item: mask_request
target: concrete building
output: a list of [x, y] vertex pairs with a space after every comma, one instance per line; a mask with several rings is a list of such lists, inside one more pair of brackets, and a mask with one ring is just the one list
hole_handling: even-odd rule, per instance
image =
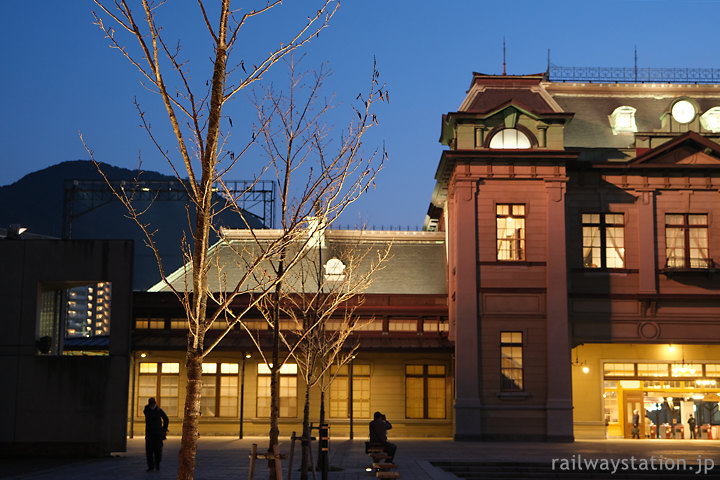
[[68, 289], [66, 304], [66, 337], [85, 337], [109, 335], [111, 304], [111, 284], [104, 282], [90, 284]]
[[[114, 451], [125, 451], [126, 441], [127, 396], [129, 375], [131, 305], [133, 242], [123, 240], [69, 240], [25, 239], [19, 235], [0, 239], [0, 262], [3, 266], [0, 294], [3, 334], [0, 340], [0, 378], [4, 391], [0, 398], [0, 449], [5, 455], [66, 456], [104, 455]], [[78, 338], [66, 336], [66, 316], [68, 295], [77, 286], [102, 284], [112, 285], [113, 304], [108, 316], [111, 335]]]

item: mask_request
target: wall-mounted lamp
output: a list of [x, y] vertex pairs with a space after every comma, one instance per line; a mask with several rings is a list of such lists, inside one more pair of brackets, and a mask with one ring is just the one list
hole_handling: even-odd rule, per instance
[[147, 353], [143, 352], [144, 353], [140, 353], [140, 357], [142, 358], [146, 358], [147, 357]]

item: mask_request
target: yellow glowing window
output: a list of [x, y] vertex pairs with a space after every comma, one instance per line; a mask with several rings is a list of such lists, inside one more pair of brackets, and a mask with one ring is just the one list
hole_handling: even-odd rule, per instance
[[161, 369], [162, 373], [171, 373], [175, 374], [179, 373], [179, 363], [162, 363], [162, 365]]
[[139, 369], [140, 373], [157, 373], [157, 363], [146, 363], [144, 362], [139, 364]]
[[523, 347], [522, 332], [501, 332], [500, 344], [501, 358], [501, 391], [521, 391], [524, 389], [523, 374]]
[[[280, 417], [297, 417], [297, 365], [285, 363], [280, 369], [279, 402]], [[257, 391], [257, 417], [270, 417], [270, 383], [271, 381], [270, 370], [266, 364], [258, 364]]]
[[418, 418], [433, 419], [446, 418], [446, 370], [444, 365], [406, 365], [406, 375], [405, 379], [406, 391], [406, 418]]
[[[352, 398], [353, 418], [370, 418], [370, 366], [366, 364], [354, 364], [352, 370]], [[333, 418], [347, 418], [351, 415], [349, 410], [350, 402], [350, 394], [349, 367], [346, 365], [339, 368], [334, 368], [330, 371], [336, 375], [330, 389], [330, 416]]]
[[497, 260], [503, 260], [518, 261], [525, 260], [525, 204], [496, 204], [496, 211], [497, 243]]
[[608, 213], [594, 213], [592, 214], [582, 214], [583, 252], [583, 264], [585, 268], [623, 268], [625, 255], [624, 240], [624, 214]]
[[666, 268], [709, 268], [713, 265], [709, 256], [708, 237], [708, 214], [665, 214], [666, 264]]
[[170, 322], [170, 328], [173, 329], [185, 329], [187, 325], [187, 321], [186, 319], [176, 318], [172, 318]]
[[154, 397], [159, 405], [165, 412], [169, 416], [177, 416], [178, 412], [179, 378], [179, 363], [167, 363], [141, 362], [139, 365], [138, 384], [137, 407], [137, 415], [142, 417], [142, 412], [150, 397]]
[[638, 376], [664, 377], [668, 377], [668, 364], [650, 363], [652, 364], [644, 363], [637, 363], [637, 372]]
[[202, 366], [202, 373], [205, 374], [215, 374], [217, 371], [217, 364], [215, 363], [203, 363]]
[[204, 363], [202, 379], [203, 384], [201, 402], [201, 414], [205, 417], [238, 417], [238, 378], [239, 366], [235, 363]]
[[604, 375], [609, 376], [635, 376], [635, 364], [631, 363], [604, 363]]
[[418, 318], [408, 318], [390, 317], [388, 324], [388, 331], [405, 331], [416, 332], [418, 327]]

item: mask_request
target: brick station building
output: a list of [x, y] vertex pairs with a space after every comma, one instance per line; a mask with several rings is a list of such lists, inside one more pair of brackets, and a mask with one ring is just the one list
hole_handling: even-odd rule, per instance
[[[460, 109], [442, 116], [441, 142], [447, 146], [440, 159], [424, 232], [362, 232], [366, 242], [393, 242], [393, 258], [367, 293], [361, 312], [374, 325], [357, 334], [361, 347], [352, 372], [343, 371], [328, 396], [332, 434], [366, 436], [366, 425], [375, 409], [387, 413], [397, 436], [453, 436], [458, 439], [488, 439], [569, 441], [575, 438], [630, 437], [633, 409], [643, 417], [642, 436], [674, 434], [687, 437], [687, 418], [692, 412], [701, 424], [720, 425], [720, 282], [715, 259], [720, 259], [720, 84], [550, 82], [546, 75], [475, 75]], [[176, 423], [183, 397], [183, 315], [171, 295], [160, 288], [136, 294], [131, 418], [139, 429], [141, 405], [155, 394]], [[267, 382], [262, 365], [241, 332], [234, 332], [208, 360], [201, 432], [209, 434], [266, 433]], [[302, 385], [291, 367], [284, 374], [281, 433], [299, 430]], [[337, 242], [362, 233], [327, 231], [328, 250]]]

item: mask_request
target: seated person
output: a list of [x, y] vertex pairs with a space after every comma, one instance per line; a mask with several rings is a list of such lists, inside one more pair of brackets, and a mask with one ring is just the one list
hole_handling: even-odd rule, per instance
[[393, 427], [383, 414], [379, 412], [374, 412], [374, 420], [369, 423], [369, 435], [370, 445], [377, 445], [382, 447], [384, 452], [391, 458], [385, 461], [392, 463], [397, 449], [396, 445], [387, 441], [387, 430], [389, 430]]

